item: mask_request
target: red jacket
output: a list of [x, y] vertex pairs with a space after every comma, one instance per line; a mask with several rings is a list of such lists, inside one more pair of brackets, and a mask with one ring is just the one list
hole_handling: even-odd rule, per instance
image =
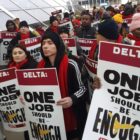
[[137, 37], [132, 34], [128, 34], [127, 38], [128, 37], [131, 41], [134, 41], [134, 45], [140, 46], [140, 38]]

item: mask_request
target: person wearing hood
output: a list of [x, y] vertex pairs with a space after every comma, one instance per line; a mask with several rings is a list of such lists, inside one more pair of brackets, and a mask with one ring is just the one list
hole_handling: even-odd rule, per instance
[[19, 25], [19, 31], [16, 35], [16, 37], [11, 40], [9, 45], [7, 49], [7, 56], [8, 58], [11, 54], [13, 47], [15, 47], [18, 43], [19, 45], [19, 40], [22, 40], [30, 38], [36, 37], [36, 35], [32, 33], [29, 29], [29, 26], [27, 22], [25, 21], [21, 21]]
[[[43, 59], [39, 62], [38, 67], [39, 68], [48, 68], [52, 67], [56, 68], [58, 76], [59, 86], [60, 84], [61, 99], [57, 101], [57, 105], [62, 106], [64, 114], [64, 119], [67, 137], [67, 140], [73, 140], [76, 138], [80, 138], [82, 137], [82, 133], [85, 125], [86, 117], [86, 107], [81, 103], [84, 99], [86, 89], [81, 80], [81, 74], [76, 62], [73, 60], [68, 58], [67, 54], [65, 52], [65, 46], [62, 40], [57, 33], [53, 32], [47, 32], [43, 35], [41, 43], [41, 51], [42, 57]], [[73, 83], [70, 82], [72, 81]]]
[[[18, 30], [13, 20], [7, 20], [6, 25], [6, 29], [8, 29], [2, 32], [12, 32], [10, 33], [14, 32], [18, 32]], [[0, 38], [0, 44], [3, 40], [3, 38]], [[0, 69], [1, 69], [1, 68], [0, 67]]]
[[18, 32], [18, 30], [16, 26], [16, 25], [13, 20], [7, 20], [6, 24], [7, 32]]

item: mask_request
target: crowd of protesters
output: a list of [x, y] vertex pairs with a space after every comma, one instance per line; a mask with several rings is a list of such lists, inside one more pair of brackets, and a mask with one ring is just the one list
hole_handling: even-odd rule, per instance
[[[7, 49], [7, 56], [10, 61], [6, 68], [16, 67], [16, 69], [46, 68], [55, 67], [57, 71], [61, 94], [62, 98], [56, 104], [61, 105], [64, 111], [64, 116], [65, 124], [67, 135], [67, 140], [81, 140], [87, 116], [88, 110], [86, 107], [87, 101], [89, 98], [89, 92], [87, 84], [88, 75], [85, 69], [84, 64], [86, 59], [82, 51], [81, 47], [77, 44], [77, 52], [78, 56], [73, 56], [62, 39], [69, 38], [76, 38], [97, 39], [97, 44], [92, 45], [88, 56], [90, 59], [98, 61], [99, 42], [102, 41], [121, 43], [140, 46], [140, 3], [133, 7], [131, 3], [126, 3], [128, 4], [122, 5], [118, 8], [110, 6], [106, 8], [102, 7], [98, 8], [94, 7], [92, 13], [88, 10], [82, 11], [80, 15], [72, 13], [65, 12], [63, 19], [62, 19], [61, 15], [52, 15], [49, 20], [50, 24], [48, 28], [44, 31], [39, 25], [36, 29], [37, 34], [29, 30], [28, 21], [24, 20], [19, 22], [19, 19], [13, 20], [8, 20], [6, 23], [7, 32], [17, 32], [16, 36], [11, 41]], [[42, 59], [40, 62], [36, 62], [30, 55], [27, 51], [25, 46], [19, 45], [19, 40], [21, 40], [38, 36], [41, 36], [41, 51]], [[73, 28], [73, 33], [69, 28], [65, 27], [60, 27], [61, 20], [67, 20], [71, 21]], [[96, 88], [100, 88], [101, 84], [99, 78], [97, 77], [91, 81], [93, 81], [92, 86], [93, 90]], [[27, 133], [25, 133], [25, 139], [28, 140], [29, 138]], [[94, 26], [96, 22], [97, 22], [97, 26]], [[73, 84], [70, 82], [73, 81]]]

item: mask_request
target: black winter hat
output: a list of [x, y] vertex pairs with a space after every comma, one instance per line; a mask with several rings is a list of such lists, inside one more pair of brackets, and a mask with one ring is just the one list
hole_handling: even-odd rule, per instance
[[41, 54], [44, 60], [45, 58], [46, 62], [46, 63], [50, 61], [49, 60], [48, 57], [45, 56], [43, 52], [42, 45], [43, 47], [43, 40], [47, 39], [51, 39], [56, 46], [57, 52], [56, 58], [55, 61], [55, 65], [57, 69], [59, 65], [61, 61], [61, 60], [63, 57], [65, 53], [65, 46], [62, 40], [58, 34], [54, 32], [50, 31], [46, 31], [48, 32], [45, 32], [42, 38], [41, 43]]
[[29, 27], [28, 23], [25, 21], [21, 21], [19, 25], [19, 28], [24, 27]]
[[54, 43], [55, 44], [57, 49], [58, 49], [61, 43], [61, 39], [57, 33], [51, 31], [47, 31], [47, 33], [46, 31], [42, 38], [42, 41], [41, 42], [43, 42], [43, 40], [47, 39], [51, 39]]
[[58, 19], [54, 16], [50, 16], [50, 24], [52, 24], [56, 19], [58, 22]]
[[69, 32], [69, 30], [70, 29], [64, 26], [61, 27], [60, 28], [59, 26], [58, 31], [59, 36], [61, 33], [65, 33], [69, 35], [70, 30]]
[[115, 22], [115, 21], [111, 19], [107, 19], [102, 21], [100, 21], [102, 22], [98, 24], [98, 33], [108, 39], [113, 40], [117, 40], [119, 36], [118, 27], [118, 26]]

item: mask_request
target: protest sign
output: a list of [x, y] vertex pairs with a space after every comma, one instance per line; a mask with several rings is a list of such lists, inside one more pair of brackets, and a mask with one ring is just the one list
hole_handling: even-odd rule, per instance
[[11, 131], [15, 132], [19, 132], [27, 130], [26, 127], [26, 122], [24, 110], [23, 105], [20, 101], [17, 95], [17, 92], [19, 92], [19, 90], [15, 73], [15, 69], [13, 67], [12, 69], [8, 69], [2, 70], [0, 72], [0, 114], [3, 125], [5, 129]]
[[122, 44], [118, 44], [106, 42], [101, 42], [100, 46], [99, 55], [98, 65], [98, 69], [97, 73], [101, 80], [102, 86], [102, 90], [96, 90], [94, 93], [88, 118], [83, 137], [83, 140], [92, 140], [93, 138], [97, 140], [139, 140], [140, 138], [140, 112], [139, 114], [140, 108], [140, 82], [139, 77], [140, 71], [139, 73], [140, 65], [139, 61], [140, 59], [140, 48], [135, 46], [130, 46]]
[[90, 39], [82, 38], [78, 38], [77, 41], [78, 45], [82, 48], [83, 52], [83, 53], [86, 57], [87, 55], [88, 57], [89, 51], [93, 45], [96, 45], [97, 41], [96, 39]]
[[74, 34], [73, 30], [74, 31], [73, 25], [71, 21], [72, 20], [66, 19], [63, 20], [62, 19], [59, 25], [59, 27], [64, 27], [68, 29], [70, 33], [70, 35], [73, 35]]
[[61, 106], [56, 105], [56, 101], [57, 101], [61, 98], [58, 81], [56, 73], [56, 71], [53, 67], [52, 69], [45, 69], [25, 70], [17, 70], [17, 74], [18, 80], [20, 87], [20, 89], [23, 95], [25, 103], [25, 113], [27, 117], [27, 124], [29, 131], [29, 135], [31, 140], [50, 140], [55, 139], [62, 140], [66, 140], [65, 128], [64, 126], [63, 111]]
[[20, 40], [20, 42], [19, 43], [25, 46], [26, 46], [27, 50], [28, 51], [29, 51], [31, 56], [38, 62], [42, 59], [41, 52], [40, 54], [41, 41], [41, 37], [36, 37], [32, 38], [29, 38], [24, 40]]
[[77, 52], [76, 43], [74, 38], [65, 38], [64, 41], [65, 45], [67, 46], [69, 50], [73, 55], [77, 56]]
[[0, 38], [2, 42], [0, 44], [0, 64], [1, 66], [6, 65], [7, 65], [9, 61], [8, 60], [6, 56], [7, 55], [7, 51], [8, 45], [9, 45], [11, 40], [16, 36], [16, 32], [0, 32]]

